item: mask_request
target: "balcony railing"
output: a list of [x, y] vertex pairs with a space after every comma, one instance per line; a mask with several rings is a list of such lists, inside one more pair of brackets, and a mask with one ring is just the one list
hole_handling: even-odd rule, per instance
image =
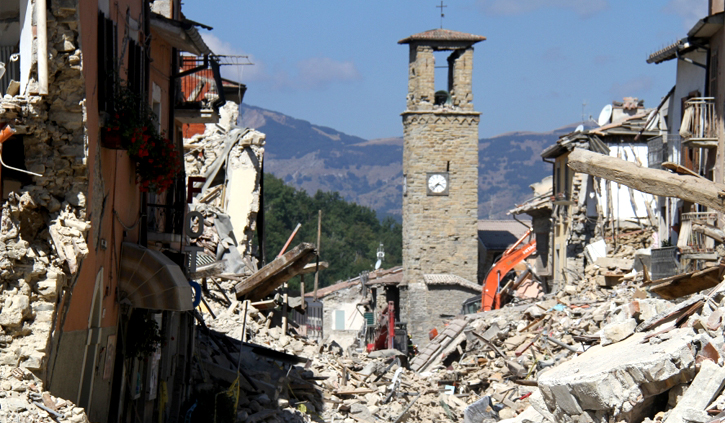
[[217, 121], [218, 117], [216, 113], [220, 105], [224, 103], [224, 95], [220, 93], [218, 87], [221, 83], [221, 78], [219, 72], [219, 67], [214, 58], [191, 56], [181, 56], [180, 72], [177, 81], [177, 97], [175, 107], [175, 118], [183, 123], [212, 123]]
[[683, 146], [694, 148], [692, 147], [708, 148], [717, 147], [718, 140], [714, 97], [697, 97], [686, 101], [680, 131]]

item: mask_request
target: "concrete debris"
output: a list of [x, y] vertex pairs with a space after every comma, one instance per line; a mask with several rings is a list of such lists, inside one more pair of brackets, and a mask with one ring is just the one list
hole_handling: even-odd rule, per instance
[[14, 422], [16, 421], [46, 423], [57, 422], [88, 423], [89, 421], [84, 409], [76, 406], [72, 402], [52, 395], [43, 389], [43, 385], [39, 378], [29, 371], [19, 367], [3, 366], [0, 370], [0, 421]]
[[[194, 374], [200, 386], [212, 379], [224, 390], [238, 380], [241, 391], [236, 417], [254, 421], [309, 422], [315, 420], [349, 422], [421, 422], [438, 421], [493, 422], [665, 422], [708, 421], [708, 415], [725, 409], [724, 335], [725, 295], [721, 285], [711, 291], [670, 302], [647, 293], [644, 272], [636, 270], [633, 258], [640, 239], [633, 237], [631, 246], [621, 241], [617, 251], [589, 266], [580, 280], [569, 280], [569, 289], [537, 299], [515, 301], [499, 310], [456, 317], [409, 362], [397, 351], [368, 353], [362, 344], [343, 349], [335, 341], [323, 345], [299, 335], [304, 332], [291, 323], [288, 332], [281, 330], [282, 306], [277, 292], [274, 300], [257, 301], [258, 308], [233, 296], [232, 286], [226, 288], [228, 303], [219, 295], [204, 294], [208, 308], [202, 316], [210, 332], [198, 331], [198, 355], [200, 363]], [[596, 280], [606, 272], [623, 273], [617, 284], [599, 285]]]

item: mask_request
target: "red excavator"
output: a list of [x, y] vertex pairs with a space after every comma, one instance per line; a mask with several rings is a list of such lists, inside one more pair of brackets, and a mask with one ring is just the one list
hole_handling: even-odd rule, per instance
[[[516, 266], [536, 251], [536, 241], [530, 228], [513, 246], [506, 250], [487, 275], [483, 285], [480, 311], [488, 311], [500, 308], [501, 304], [501, 294], [507, 290], [509, 284], [502, 289], [499, 289], [501, 280]], [[528, 243], [523, 245], [522, 244], [526, 239], [530, 239]]]

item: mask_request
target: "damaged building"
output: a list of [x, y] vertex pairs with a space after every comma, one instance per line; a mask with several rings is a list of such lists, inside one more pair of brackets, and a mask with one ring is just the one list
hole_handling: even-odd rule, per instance
[[[47, 396], [39, 407], [30, 396], [2, 395], [2, 419], [30, 421], [51, 416], [59, 418], [66, 408], [71, 421], [152, 421], [163, 415], [175, 420], [190, 393], [188, 368], [194, 345], [194, 306], [183, 226], [187, 215], [186, 184], [182, 164], [184, 124], [216, 121], [224, 101], [223, 90], [209, 89], [220, 81], [214, 55], [195, 28], [200, 25], [183, 17], [180, 2], [173, 0], [84, 3], [80, 1], [11, 0], [0, 5], [3, 30], [0, 39], [0, 114], [2, 161], [0, 176], [2, 241], [0, 245], [0, 372], [4, 381], [16, 374], [18, 383], [33, 383], [31, 390]], [[213, 72], [202, 103], [183, 91], [182, 78], [200, 70], [182, 66], [183, 57], [193, 57]], [[243, 230], [236, 238], [246, 244], [250, 235]], [[153, 166], [153, 158], [164, 166]]]
[[660, 125], [666, 125], [652, 109], [644, 109], [643, 101], [626, 97], [623, 102], [616, 102], [606, 107], [600, 126], [589, 129], [580, 128], [574, 132], [560, 137], [556, 143], [543, 151], [540, 156], [553, 165], [550, 189], [542, 190], [526, 203], [510, 211], [514, 215], [526, 214], [531, 217], [538, 244], [537, 275], [546, 278], [554, 289], [559, 289], [583, 276], [586, 265], [593, 264], [597, 257], [587, 256], [586, 247], [603, 239], [612, 249], [616, 249], [620, 238], [626, 233], [634, 231], [644, 231], [638, 236], [643, 240], [640, 249], [658, 245], [657, 231], [660, 221], [661, 214], [654, 196], [604, 179], [572, 171], [567, 165], [569, 153], [576, 148], [607, 155], [645, 166], [650, 158], [649, 142], [660, 135]]

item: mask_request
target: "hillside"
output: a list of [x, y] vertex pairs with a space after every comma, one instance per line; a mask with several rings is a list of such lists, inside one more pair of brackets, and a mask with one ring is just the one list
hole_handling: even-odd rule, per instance
[[[383, 243], [385, 254], [383, 267], [391, 267], [402, 264], [402, 226], [393, 218], [378, 219], [374, 210], [343, 200], [338, 193], [319, 191], [312, 195], [284, 184], [282, 180], [268, 173], [264, 173], [265, 246], [265, 255], [269, 261], [278, 254], [297, 224], [302, 224], [292, 246], [302, 242], [317, 243], [318, 210], [322, 210], [321, 251], [322, 259], [329, 262], [329, 268], [320, 274], [320, 286], [326, 286], [337, 281], [357, 276], [363, 271], [373, 271], [377, 256], [378, 247]], [[290, 284], [293, 289], [297, 289], [299, 277]]]
[[[348, 135], [331, 128], [319, 126], [276, 112], [252, 106], [243, 105], [242, 118], [243, 125], [255, 128], [267, 134], [265, 169], [287, 183], [313, 194], [319, 190], [339, 192], [344, 199], [376, 210], [380, 218], [391, 215], [400, 220], [402, 203], [402, 157], [403, 141], [401, 137], [370, 140]], [[545, 133], [513, 132], [479, 140], [479, 218], [504, 219], [507, 211], [531, 196], [529, 185], [551, 174], [551, 165], [542, 161], [539, 155], [544, 148], [554, 143], [559, 136], [573, 131], [577, 124], [574, 124]]]

